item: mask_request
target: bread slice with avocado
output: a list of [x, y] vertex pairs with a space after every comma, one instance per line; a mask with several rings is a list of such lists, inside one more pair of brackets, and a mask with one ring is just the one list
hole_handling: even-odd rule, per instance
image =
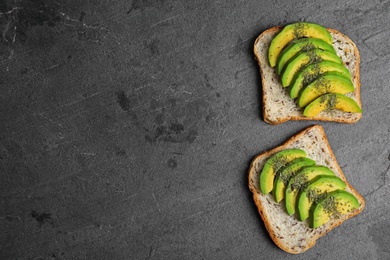
[[[354, 123], [362, 118], [360, 91], [360, 56], [357, 46], [349, 37], [334, 29], [326, 28], [316, 24], [300, 22], [283, 27], [279, 26], [273, 27], [260, 34], [254, 44], [254, 55], [259, 65], [262, 85], [263, 117], [265, 122], [274, 125], [291, 120], [307, 120], [330, 121], [344, 123]], [[336, 75], [342, 82], [346, 75], [355, 89], [346, 93], [334, 93], [334, 89], [325, 91], [320, 94], [330, 94], [330, 99], [319, 99], [321, 109], [311, 107], [311, 111], [305, 111], [305, 107], [300, 107], [296, 101], [300, 99], [298, 95], [304, 81], [299, 73], [309, 66], [305, 73], [312, 71], [317, 71], [317, 75], [306, 78], [306, 85], [312, 83], [323, 89], [327, 87], [320, 78], [316, 82], [312, 82], [324, 74]], [[348, 101], [355, 103], [352, 105], [344, 105], [346, 99], [341, 99], [332, 94], [341, 94], [349, 98]], [[340, 68], [341, 63], [350, 73], [345, 73]], [[334, 58], [334, 52], [340, 58], [340, 63]], [[334, 50], [328, 49], [330, 43]], [[306, 46], [315, 46], [312, 50]], [[320, 101], [326, 101], [326, 105], [321, 103]], [[313, 109], [318, 113], [312, 113]], [[296, 78], [298, 82], [294, 85]], [[277, 40], [278, 44], [274, 44]], [[336, 105], [340, 100], [340, 104]]]
[[[348, 182], [333, 153], [323, 128], [317, 124], [307, 128], [293, 136], [281, 145], [257, 155], [250, 164], [248, 175], [248, 184], [259, 213], [271, 238], [277, 246], [289, 253], [296, 254], [302, 253], [314, 246], [318, 239], [345, 221], [362, 212], [365, 206], [365, 200]], [[292, 169], [285, 183], [284, 192], [289, 198], [291, 186], [299, 190], [293, 195], [295, 203], [288, 203], [292, 198], [275, 199], [276, 192], [272, 190], [272, 179], [277, 190], [277, 182], [280, 173], [286, 174], [284, 169]], [[308, 158], [316, 163], [302, 164], [302, 158]], [[305, 199], [306, 194], [312, 194], [307, 196], [310, 200]], [[285, 209], [292, 206], [292, 211]]]

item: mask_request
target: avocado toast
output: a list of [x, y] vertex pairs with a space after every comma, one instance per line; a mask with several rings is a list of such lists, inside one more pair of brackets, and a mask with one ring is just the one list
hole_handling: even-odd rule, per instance
[[[364, 209], [365, 203], [364, 198], [349, 184], [332, 151], [323, 128], [317, 124], [303, 130], [289, 139], [281, 145], [257, 155], [251, 162], [248, 175], [249, 187], [260, 215], [271, 238], [277, 246], [287, 252], [294, 254], [302, 253], [314, 246], [317, 240], [328, 232], [359, 213]], [[308, 164], [301, 170], [301, 175], [310, 175], [311, 182], [305, 182], [312, 185], [301, 185], [302, 189], [295, 196], [295, 201], [299, 204], [299, 196], [309, 192], [310, 187], [320, 187], [323, 191], [321, 196], [316, 196], [316, 200], [308, 205], [293, 205], [293, 212], [286, 211], [286, 206], [292, 206], [284, 203], [289, 200], [285, 198], [276, 200], [271, 188], [261, 186], [262, 179], [261, 175], [276, 164], [271, 160], [278, 154], [284, 153], [290, 154], [288, 159], [284, 156], [277, 160], [287, 167], [292, 167], [288, 164], [298, 156], [291, 156], [290, 151], [296, 154], [297, 149], [301, 151], [311, 160], [315, 161], [316, 165]], [[271, 174], [266, 173], [266, 182], [273, 183], [267, 178], [276, 178], [279, 173]], [[339, 207], [334, 203], [342, 199], [344, 204]], [[324, 187], [324, 183], [333, 183], [333, 188]], [[289, 190], [288, 183], [284, 193], [289, 196]], [[279, 164], [275, 169], [280, 172], [283, 167]], [[300, 173], [296, 172], [295, 179], [299, 178]], [[305, 218], [309, 210], [310, 217]], [[299, 211], [295, 213], [295, 206]], [[294, 177], [289, 176], [291, 181]], [[271, 165], [266, 166], [269, 161]], [[304, 218], [301, 213], [305, 213]]]
[[[330, 121], [344, 123], [354, 123], [361, 119], [362, 115], [360, 92], [360, 56], [357, 46], [350, 38], [335, 29], [323, 28], [314, 24], [316, 30], [303, 29], [302, 25], [306, 25], [309, 23], [297, 23], [283, 27], [279, 26], [270, 28], [259, 35], [254, 44], [254, 54], [260, 69], [262, 88], [263, 114], [264, 121], [270, 124], [275, 125], [291, 120], [307, 120]], [[314, 64], [319, 66], [311, 66], [314, 71], [321, 70], [321, 76], [324, 72], [328, 77], [340, 76], [338, 82], [342, 81], [347, 76], [353, 88], [343, 92], [348, 100], [334, 96], [330, 99], [333, 103], [323, 99], [327, 103], [319, 108], [304, 112], [305, 107], [301, 107], [294, 98], [302, 99], [299, 95], [302, 86], [293, 85], [295, 80], [303, 69]], [[297, 53], [292, 51], [299, 41], [308, 41], [306, 37], [319, 37], [322, 43], [316, 43], [310, 42]], [[318, 80], [316, 84], [324, 86], [326, 80]], [[334, 69], [324, 68], [331, 63], [335, 63]], [[348, 71], [342, 72], [339, 68], [341, 63]], [[334, 50], [324, 47], [330, 43]], [[322, 94], [335, 94], [325, 90]], [[312, 31], [320, 31], [321, 35], [316, 34]], [[288, 30], [289, 26], [293, 28], [297, 27], [293, 30]], [[352, 109], [351, 111], [344, 111], [341, 109]], [[282, 33], [286, 27], [288, 32]], [[341, 103], [335, 107], [335, 102]], [[318, 79], [313, 76], [310, 80]], [[356, 104], [350, 105], [351, 102]]]

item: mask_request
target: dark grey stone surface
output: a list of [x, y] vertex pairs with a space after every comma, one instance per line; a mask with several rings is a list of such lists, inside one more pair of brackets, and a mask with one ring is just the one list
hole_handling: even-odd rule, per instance
[[[390, 162], [390, 90], [389, 1], [196, 1], [142, 0], [125, 1], [1, 0], [0, 9], [0, 259], [390, 259], [390, 225], [389, 187]], [[276, 146], [303, 128], [317, 122], [290, 122], [277, 126], [267, 125], [261, 118], [261, 96], [259, 71], [252, 52], [254, 40], [266, 28], [302, 20], [311, 21], [340, 30], [356, 42], [361, 54], [361, 89], [364, 113], [362, 120], [353, 125], [322, 123], [338, 160], [351, 184], [365, 197], [367, 205], [363, 213], [340, 226], [318, 241], [315, 247], [302, 255], [294, 256], [281, 251], [271, 241], [257, 212], [247, 186], [247, 171], [250, 160], [258, 153]]]

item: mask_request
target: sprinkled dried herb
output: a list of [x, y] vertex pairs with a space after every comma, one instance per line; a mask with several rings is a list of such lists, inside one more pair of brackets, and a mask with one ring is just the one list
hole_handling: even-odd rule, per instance
[[331, 196], [327, 198], [322, 202], [322, 204], [324, 211], [332, 217], [335, 218], [339, 218], [341, 214], [338, 210], [338, 203], [335, 197], [333, 196]]
[[296, 190], [298, 191], [304, 189], [307, 185], [308, 178], [307, 176], [303, 174], [300, 174], [296, 176], [293, 183], [291, 184], [291, 188], [294, 192]]
[[327, 195], [327, 192], [322, 192], [322, 190], [317, 188], [315, 189], [309, 189], [306, 193], [308, 198], [310, 202], [317, 202], [323, 198]]
[[306, 34], [307, 26], [305, 23], [298, 23], [294, 24], [293, 32], [295, 40], [296, 39], [303, 37]]
[[320, 75], [321, 71], [320, 67], [318, 63], [314, 63], [316, 64], [313, 64], [310, 70], [305, 70], [302, 75], [303, 76], [302, 85], [302, 86], [306, 86], [307, 85], [316, 79]]
[[336, 107], [337, 99], [336, 94], [328, 94], [327, 97], [328, 101], [327, 102], [326, 110], [331, 110], [335, 108]]
[[276, 172], [280, 169], [288, 162], [288, 158], [285, 156], [281, 156], [283, 155], [279, 156], [278, 156], [275, 161], [274, 159], [273, 166], [274, 172]]
[[315, 90], [316, 90], [318, 94], [327, 93], [328, 93], [332, 86], [330, 80], [327, 80], [329, 79], [323, 77], [319, 77], [315, 82]]
[[313, 50], [311, 50], [307, 52], [309, 56], [309, 63], [318, 63], [322, 61], [323, 60], [320, 55], [318, 55], [315, 49]]
[[305, 44], [300, 48], [300, 51], [308, 51], [312, 50], [316, 48], [314, 44], [309, 42]]
[[291, 177], [294, 173], [292, 172], [288, 172], [288, 173], [280, 175], [280, 177], [282, 181], [284, 184], [285, 185], [287, 185]]

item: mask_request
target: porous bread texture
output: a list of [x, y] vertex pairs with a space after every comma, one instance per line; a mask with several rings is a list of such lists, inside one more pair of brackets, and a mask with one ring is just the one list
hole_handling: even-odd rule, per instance
[[[268, 52], [269, 46], [272, 40], [283, 27], [272, 27], [259, 35], [254, 44], [254, 53], [259, 65], [262, 82], [263, 96], [263, 113], [264, 121], [270, 124], [275, 125], [291, 120], [306, 120], [333, 121], [343, 123], [354, 123], [361, 119], [363, 113], [355, 113], [345, 112], [338, 110], [323, 111], [318, 115], [314, 117], [307, 117], [303, 115], [303, 109], [298, 106], [293, 99], [291, 99], [288, 92], [288, 88], [283, 88], [279, 76], [274, 68], [270, 67], [268, 60]], [[348, 96], [352, 98], [362, 107], [360, 96], [360, 54], [354, 42], [348, 37], [337, 30], [328, 28], [328, 30], [333, 38], [333, 46], [337, 53], [351, 73], [353, 83], [355, 87], [355, 92], [346, 94]]]
[[[305, 129], [288, 140], [283, 144], [269, 151], [262, 153], [255, 157], [251, 163], [249, 171], [249, 188], [253, 194], [253, 198], [261, 217], [270, 236], [276, 245], [285, 251], [294, 254], [302, 253], [315, 245], [317, 239], [321, 237], [344, 221], [358, 214], [363, 210], [365, 203], [363, 198], [347, 181], [331, 149], [323, 128], [318, 125], [314, 125]], [[274, 154], [285, 149], [290, 149], [295, 148], [304, 150], [307, 154], [307, 157], [316, 161], [317, 165], [323, 165], [328, 167], [347, 184], [346, 190], [354, 195], [360, 203], [360, 207], [354, 211], [337, 219], [332, 219], [324, 225], [314, 229], [309, 228], [308, 221], [300, 221], [294, 216], [289, 216], [286, 211], [283, 202], [277, 203], [271, 194], [264, 195], [260, 190], [260, 173], [267, 159]]]

